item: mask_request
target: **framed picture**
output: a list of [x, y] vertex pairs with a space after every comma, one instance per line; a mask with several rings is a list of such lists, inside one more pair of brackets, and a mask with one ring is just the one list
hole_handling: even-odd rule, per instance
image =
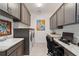
[[45, 29], [45, 20], [43, 19], [39, 19], [41, 20], [36, 20], [36, 30], [39, 31], [44, 31]]
[[9, 21], [4, 20], [0, 19], [0, 36], [10, 35], [11, 33], [11, 29], [12, 31], [11, 26], [11, 22]]

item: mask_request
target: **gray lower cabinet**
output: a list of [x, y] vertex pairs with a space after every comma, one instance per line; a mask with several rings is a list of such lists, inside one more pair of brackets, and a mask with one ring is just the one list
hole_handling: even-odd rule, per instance
[[21, 46], [17, 48], [16, 53], [17, 56], [21, 56], [24, 55], [24, 48], [23, 50], [24, 46], [25, 45], [19, 45]]
[[64, 6], [61, 6], [57, 12], [57, 26], [61, 26], [64, 25]]
[[17, 56], [16, 50], [9, 55], [11, 56]]
[[65, 24], [70, 24], [75, 23], [75, 3], [66, 3], [65, 5], [64, 3], [65, 10], [64, 14], [65, 13], [64, 17], [65, 15]]
[[[14, 38], [24, 38], [24, 53], [25, 55], [29, 55], [29, 30], [24, 28], [16, 28], [18, 29], [14, 29]], [[20, 36], [20, 34], [21, 34], [21, 35]]]
[[7, 3], [0, 3], [0, 9], [6, 12], [8, 12], [7, 9]]
[[[17, 28], [15, 29], [14, 30], [14, 38], [24, 38], [24, 53], [25, 55], [29, 55], [30, 53], [30, 42], [32, 42], [33, 41], [34, 33], [31, 32], [35, 30], [34, 29], [28, 28]], [[33, 34], [33, 38], [32, 36]]]
[[20, 56], [24, 55], [24, 41], [22, 41], [18, 43], [7, 50], [2, 52], [0, 52], [0, 56]]

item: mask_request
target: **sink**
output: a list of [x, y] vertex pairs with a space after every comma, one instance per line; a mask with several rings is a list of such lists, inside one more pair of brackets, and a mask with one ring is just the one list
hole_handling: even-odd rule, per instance
[[7, 40], [1, 40], [0, 42], [0, 46], [10, 46], [13, 42], [15, 40], [9, 39], [5, 39]]
[[0, 42], [7, 40], [5, 39], [0, 39]]

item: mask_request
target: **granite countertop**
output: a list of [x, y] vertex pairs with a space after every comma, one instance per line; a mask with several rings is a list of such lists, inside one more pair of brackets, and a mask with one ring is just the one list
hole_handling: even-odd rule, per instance
[[66, 49], [72, 53], [77, 56], [79, 56], [79, 46], [75, 45], [71, 43], [69, 43], [70, 45], [64, 43], [60, 41], [56, 38], [54, 38], [54, 40], [64, 47]]
[[61, 34], [54, 34], [48, 33], [48, 35], [50, 35], [52, 37], [57, 38], [61, 38], [62, 37]]
[[[79, 56], [79, 46], [75, 45], [71, 43], [69, 43], [70, 45], [64, 43], [59, 40], [60, 39], [55, 37], [54, 40], [54, 41], [58, 43], [66, 49], [72, 53], [77, 56]], [[51, 38], [52, 37], [54, 36], [50, 34]]]
[[10, 38], [4, 41], [1, 41], [0, 44], [0, 52], [5, 51], [16, 44], [25, 39], [23, 38]]
[[22, 27], [24, 28], [20, 27], [18, 28], [13, 28], [16, 29], [24, 29], [31, 30], [35, 30], [35, 29], [31, 27], [25, 27], [27, 28]]

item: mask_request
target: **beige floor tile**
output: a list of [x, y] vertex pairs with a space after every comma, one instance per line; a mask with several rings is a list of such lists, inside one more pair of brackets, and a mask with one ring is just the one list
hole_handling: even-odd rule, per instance
[[47, 56], [47, 44], [45, 43], [38, 43], [34, 44], [34, 46], [32, 47], [32, 51], [30, 52], [30, 56]]

